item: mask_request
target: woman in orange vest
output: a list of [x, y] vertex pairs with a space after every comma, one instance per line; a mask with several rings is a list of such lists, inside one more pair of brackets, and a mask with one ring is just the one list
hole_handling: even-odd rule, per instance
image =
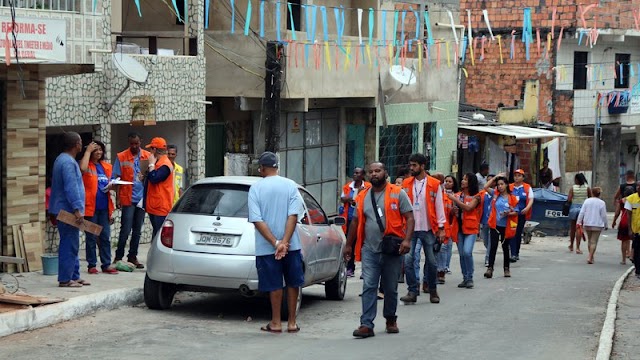
[[[457, 225], [453, 211], [454, 206], [453, 201], [446, 196], [443, 197], [444, 203], [446, 220], [445, 229], [446, 238], [442, 245], [440, 250], [437, 255], [437, 263], [438, 273], [437, 278], [439, 284], [445, 284], [445, 275], [451, 271], [449, 269], [453, 246], [452, 231], [456, 233], [458, 232]], [[444, 184], [444, 195], [458, 193], [458, 185], [457, 180], [452, 176], [450, 175], [445, 177]]]
[[474, 267], [472, 254], [480, 223], [480, 216], [479, 209], [480, 200], [478, 182], [477, 177], [473, 173], [469, 173], [463, 176], [461, 183], [461, 192], [454, 195], [448, 193], [448, 197], [458, 209], [456, 216], [458, 229], [452, 233], [453, 240], [457, 240], [461, 269], [463, 276], [463, 280], [457, 287], [470, 289], [474, 287], [473, 279]]
[[150, 152], [148, 170], [146, 181], [145, 190], [144, 207], [149, 216], [153, 231], [152, 238], [159, 232], [166, 217], [172, 209], [174, 193], [175, 192], [173, 178], [173, 166], [167, 155], [167, 144], [165, 138], [155, 137], [146, 147]]
[[[518, 198], [510, 193], [508, 181], [505, 177], [499, 176], [489, 181], [485, 188], [488, 193], [493, 193], [493, 197], [491, 203], [488, 225], [491, 230], [491, 240], [489, 262], [489, 266], [484, 275], [485, 278], [492, 278], [497, 250], [498, 242], [502, 242], [504, 275], [506, 277], [510, 277], [510, 240], [516, 236], [516, 231], [518, 224], [519, 206], [519, 202]], [[490, 189], [494, 182], [497, 182], [496, 190]]]
[[85, 242], [86, 252], [86, 259], [88, 263], [88, 274], [98, 274], [96, 252], [96, 242], [98, 246], [102, 271], [103, 273], [112, 274], [116, 274], [119, 272], [111, 266], [111, 259], [110, 226], [112, 222], [112, 214], [114, 207], [110, 194], [111, 185], [110, 180], [112, 173], [112, 165], [105, 161], [105, 144], [99, 141], [93, 141], [87, 147], [83, 157], [80, 162], [80, 169], [82, 173], [82, 177], [85, 190], [85, 218], [90, 221], [103, 227], [98, 241], [94, 235], [86, 231], [86, 238]]

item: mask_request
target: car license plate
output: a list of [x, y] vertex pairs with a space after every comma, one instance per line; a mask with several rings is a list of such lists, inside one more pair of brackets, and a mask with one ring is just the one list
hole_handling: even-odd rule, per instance
[[200, 238], [196, 240], [196, 244], [203, 245], [226, 246], [233, 246], [233, 237], [229, 236], [210, 234], [200, 234]]

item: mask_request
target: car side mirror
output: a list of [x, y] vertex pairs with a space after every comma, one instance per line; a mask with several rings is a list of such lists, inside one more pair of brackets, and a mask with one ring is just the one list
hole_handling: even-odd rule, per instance
[[344, 217], [338, 216], [330, 220], [330, 223], [335, 225], [342, 226], [346, 225], [346, 220]]

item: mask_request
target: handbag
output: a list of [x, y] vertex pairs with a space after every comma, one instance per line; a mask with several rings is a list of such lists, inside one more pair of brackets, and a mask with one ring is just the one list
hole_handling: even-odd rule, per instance
[[[400, 256], [400, 245], [404, 239], [396, 236], [390, 235], [385, 235], [382, 239], [381, 250], [383, 254], [395, 256]], [[378, 208], [377, 204], [375, 200], [375, 196], [372, 191], [370, 195], [373, 209], [381, 234], [382, 232], [383, 235], [385, 230], [383, 225], [379, 214], [377, 210]]]
[[563, 205], [562, 211], [562, 215], [564, 216], [568, 216], [569, 214], [572, 203], [571, 201], [566, 201]]

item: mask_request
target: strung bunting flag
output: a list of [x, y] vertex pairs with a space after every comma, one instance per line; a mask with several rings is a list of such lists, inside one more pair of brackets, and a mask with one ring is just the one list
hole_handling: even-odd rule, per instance
[[[289, 14], [290, 20], [290, 24], [291, 30], [292, 40], [297, 40], [296, 35], [296, 29], [294, 20], [293, 16], [292, 5], [291, 3], [287, 3]], [[251, 3], [251, 1], [249, 0], [249, 6]], [[248, 16], [250, 17], [250, 13]]]
[[358, 28], [358, 37], [359, 45], [362, 45], [362, 21], [363, 9], [358, 8], [357, 10]]
[[[140, 0], [136, 0], [134, 1], [138, 11], [140, 17], [142, 16], [141, 11]], [[94, 9], [93, 11], [95, 12], [97, 3], [96, 5], [97, 0], [94, 0]]]
[[424, 16], [425, 21], [425, 25], [427, 29], [427, 37], [428, 45], [434, 45], [433, 34], [430, 19], [428, 11], [425, 11]]
[[[176, 15], [176, 16], [180, 22], [185, 23], [184, 19], [182, 18], [176, 2], [176, 0], [172, 0], [172, 4], [173, 4]], [[232, 34], [234, 31], [234, 27], [233, 25], [235, 17], [234, 8], [234, 0], [231, 0], [232, 16]], [[186, 8], [187, 10], [186, 4], [186, 0], [185, 3], [185, 14], [187, 13]]]
[[[259, 23], [260, 21], [259, 28], [260, 26], [259, 33], [261, 38], [264, 38], [265, 34], [264, 29], [264, 12], [265, 0], [261, 0], [260, 2], [259, 13]], [[208, 3], [209, 0], [207, 0]]]
[[502, 36], [500, 35], [497, 36], [499, 48], [500, 64], [502, 64], [504, 63], [503, 59], [502, 48], [502, 44], [501, 40]]
[[554, 6], [552, 12], [551, 32], [551, 38], [554, 39], [554, 34], [555, 24], [557, 12], [557, 7]]
[[281, 41], [281, 2], [276, 2], [276, 37], [277, 41]]
[[495, 39], [494, 35], [492, 31], [489, 19], [488, 12], [486, 9], [482, 10], [482, 11], [485, 23], [487, 27], [491, 37], [491, 40], [494, 41]]
[[458, 36], [456, 31], [454, 19], [451, 10], [447, 10], [447, 14], [448, 14], [451, 25], [451, 27], [454, 37], [456, 45], [460, 44], [459, 43], [459, 41]]
[[244, 35], [247, 36], [249, 35], [250, 26], [252, 11], [252, 5], [251, 0], [248, 0], [247, 5], [247, 10], [245, 18], [245, 20]]

